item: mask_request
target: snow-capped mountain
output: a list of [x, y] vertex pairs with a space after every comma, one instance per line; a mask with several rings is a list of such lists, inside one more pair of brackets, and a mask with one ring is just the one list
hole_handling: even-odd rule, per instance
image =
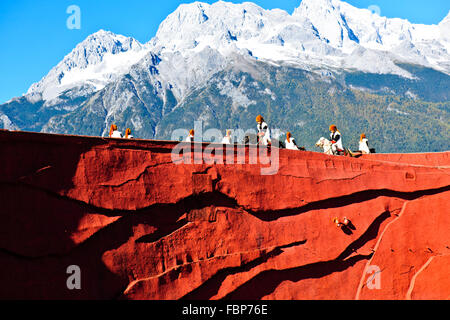
[[322, 68], [343, 69], [354, 69], [366, 72], [399, 75], [411, 78], [409, 72], [397, 66], [396, 61], [426, 66], [450, 74], [450, 14], [438, 25], [417, 25], [402, 19], [390, 19], [374, 14], [367, 9], [359, 9], [339, 0], [303, 0], [298, 8], [291, 14], [279, 9], [266, 10], [252, 3], [236, 4], [220, 1], [211, 5], [199, 2], [181, 5], [161, 23], [156, 36], [144, 45], [133, 39], [101, 30], [83, 41], [39, 82], [31, 86], [27, 94], [49, 101], [56, 99], [62, 92], [77, 87], [85, 93], [97, 91], [127, 72], [131, 66], [139, 62], [148, 52], [153, 52], [162, 58], [161, 75], [177, 89], [180, 97], [191, 87], [196, 86], [210, 74], [222, 69], [226, 64], [226, 58], [233, 54], [250, 55], [258, 59], [293, 65], [306, 69]]
[[324, 67], [354, 69], [369, 72], [409, 76], [408, 72], [398, 67], [395, 63], [399, 61], [431, 67], [450, 74], [450, 45], [447, 18], [439, 25], [417, 25], [401, 19], [390, 19], [373, 14], [367, 9], [358, 9], [340, 0], [303, 0], [300, 5], [291, 15], [281, 10], [265, 10], [252, 3], [234, 4], [220, 1], [211, 5], [197, 2], [192, 4], [182, 5], [161, 24], [156, 36], [150, 43], [157, 52], [181, 52], [186, 55], [198, 52], [209, 46], [225, 56], [232, 51], [241, 53], [250, 52], [254, 57], [280, 63], [289, 63], [304, 67]]
[[[11, 100], [0, 106], [0, 127], [4, 128], [69, 134], [106, 135], [111, 123], [132, 128], [135, 137], [170, 139], [170, 133], [181, 126], [190, 126], [194, 120], [201, 119], [208, 126], [224, 129], [250, 124], [254, 113], [267, 113], [294, 132], [304, 135], [312, 146], [325, 121], [334, 121], [329, 110], [340, 109], [335, 103], [349, 105], [343, 114], [337, 111], [333, 114], [344, 123], [350, 120], [348, 130], [356, 135], [354, 125], [378, 123], [373, 129], [381, 140], [390, 138], [381, 127], [386, 126], [396, 140], [402, 131], [407, 136], [425, 129], [436, 151], [449, 146], [450, 136], [437, 133], [448, 132], [448, 110], [450, 75], [450, 13], [438, 25], [418, 25], [403, 19], [389, 19], [373, 13], [367, 9], [358, 9], [340, 0], [303, 0], [291, 15], [281, 9], [266, 10], [250, 2], [235, 4], [221, 1], [211, 4], [197, 2], [181, 5], [162, 22], [155, 36], [144, 45], [132, 38], [100, 30], [79, 44], [39, 82], [32, 85], [26, 95]], [[426, 104], [411, 110], [402, 109], [402, 105], [422, 99]], [[403, 148], [395, 151], [416, 150], [416, 145], [400, 140], [396, 146]], [[367, 103], [376, 108], [367, 114], [359, 112]], [[445, 103], [436, 107], [432, 102]], [[319, 119], [321, 111], [327, 115]], [[292, 114], [284, 120], [286, 113]]]
[[1, 127], [7, 130], [19, 130], [19, 129], [9, 118], [9, 117], [1, 112], [0, 113], [0, 127]]
[[54, 101], [61, 93], [76, 87], [85, 94], [103, 89], [106, 84], [116, 79], [128, 71], [129, 67], [143, 58], [148, 51], [146, 47], [133, 38], [117, 35], [111, 32], [101, 30], [89, 36], [86, 40], [76, 46], [74, 50], [69, 54], [40, 81], [32, 85], [26, 94], [33, 97], [39, 96], [48, 103], [56, 104], [58, 100]]

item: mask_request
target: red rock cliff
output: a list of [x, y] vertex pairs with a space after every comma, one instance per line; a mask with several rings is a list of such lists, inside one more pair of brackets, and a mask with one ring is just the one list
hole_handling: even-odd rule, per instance
[[[0, 222], [0, 299], [7, 299], [269, 299], [449, 299], [450, 219], [448, 205], [450, 198], [450, 153], [394, 155], [384, 154], [365, 156], [359, 159], [328, 156], [319, 153], [280, 150], [278, 174], [262, 176], [260, 164], [174, 164], [171, 158], [174, 142], [109, 139], [0, 131], [0, 138]], [[67, 266], [78, 265], [81, 271], [81, 290], [67, 289]], [[339, 228], [332, 222], [332, 218], [350, 218], [350, 227]]]

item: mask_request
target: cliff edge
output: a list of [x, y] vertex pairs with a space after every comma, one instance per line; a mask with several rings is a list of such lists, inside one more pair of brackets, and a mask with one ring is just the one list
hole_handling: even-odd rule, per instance
[[[0, 299], [449, 299], [450, 219], [448, 205], [450, 198], [450, 152], [427, 154], [377, 154], [354, 158], [328, 156], [321, 153], [279, 150], [277, 174], [261, 175], [262, 164], [219, 164], [200, 156], [208, 145], [202, 143], [190, 156], [198, 161], [188, 164], [172, 161], [173, 142], [115, 139], [0, 131], [0, 153], [2, 161], [0, 168]], [[68, 289], [69, 266], [79, 266], [81, 289]], [[338, 227], [331, 221], [334, 217], [350, 219], [349, 226]], [[249, 154], [248, 147], [235, 146], [233, 158], [241, 152]]]

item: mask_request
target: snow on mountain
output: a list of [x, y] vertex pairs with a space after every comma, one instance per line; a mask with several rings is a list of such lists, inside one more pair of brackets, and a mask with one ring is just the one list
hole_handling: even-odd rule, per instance
[[[447, 41], [447, 45], [450, 43], [450, 10], [448, 14], [439, 24], [441, 38]], [[447, 46], [447, 50], [449, 53], [450, 51], [450, 46]]]
[[394, 62], [404, 62], [422, 65], [450, 73], [450, 67], [446, 66], [450, 58], [450, 52], [444, 29], [445, 19], [441, 25], [422, 25], [414, 24], [402, 19], [390, 19], [373, 14], [367, 9], [358, 9], [340, 0], [303, 0], [292, 15], [282, 10], [265, 10], [252, 3], [234, 4], [220, 1], [211, 5], [198, 2], [182, 5], [161, 24], [156, 36], [150, 43], [159, 53], [180, 52], [183, 56], [192, 55], [208, 46], [224, 55], [228, 52], [238, 49], [243, 53], [249, 53], [260, 59], [278, 62], [289, 62], [305, 68], [311, 67], [318, 68], [326, 67], [355, 69], [367, 72], [397, 74], [409, 78], [409, 73], [397, 66]]
[[[300, 6], [294, 10], [293, 17], [306, 18], [311, 22], [318, 31], [322, 38], [328, 43], [337, 48], [341, 48], [346, 53], [350, 53], [356, 48], [359, 41], [351, 28], [348, 24], [345, 16], [341, 13], [340, 9], [341, 1], [323, 0], [303, 0]], [[361, 13], [366, 14], [366, 11]]]
[[441, 20], [440, 25], [442, 24], [446, 24], [450, 23], [450, 11], [449, 11], [446, 17], [444, 17], [442, 21]]
[[[321, 43], [312, 25], [304, 20], [295, 19], [286, 12], [278, 9], [272, 10], [265, 10], [252, 3], [234, 4], [220, 1], [211, 5], [197, 2], [182, 5], [161, 24], [156, 36], [150, 43], [162, 53], [169, 52], [180, 52], [184, 55], [194, 54], [208, 47], [218, 51], [225, 56], [233, 52], [249, 55], [257, 54], [258, 58], [267, 58], [273, 60], [284, 60], [295, 59], [299, 56], [295, 51], [301, 49], [304, 42], [306, 44], [314, 40], [319, 47]], [[290, 46], [284, 48], [285, 42]]]
[[425, 25], [413, 24], [403, 19], [390, 19], [374, 14], [367, 9], [359, 9], [339, 0], [302, 0], [300, 6], [291, 14], [279, 9], [266, 10], [250, 2], [235, 4], [221, 1], [211, 4], [196, 2], [189, 4], [182, 4], [162, 22], [155, 37], [146, 44], [141, 44], [135, 39], [100, 30], [83, 41], [39, 82], [31, 86], [26, 97], [34, 101], [42, 99], [49, 105], [58, 103], [62, 92], [72, 89], [71, 94], [86, 95], [99, 90], [132, 69], [133, 64], [141, 68], [141, 73], [145, 71], [159, 87], [171, 89], [178, 100], [182, 99], [190, 89], [203, 84], [210, 76], [242, 58], [263, 60], [271, 63], [292, 65], [306, 70], [343, 69], [385, 74], [395, 74], [411, 78], [410, 74], [395, 63], [403, 62], [430, 67], [450, 74], [450, 14], [438, 25]]
[[[413, 24], [406, 20], [397, 18], [389, 19], [373, 13], [366, 9], [358, 9], [345, 2], [337, 0], [303, 0], [299, 8], [294, 11], [294, 16], [307, 17], [314, 25], [322, 37], [329, 41], [330, 45], [341, 50], [346, 56], [343, 64], [348, 67], [352, 66], [358, 70], [380, 73], [392, 73], [406, 76], [394, 63], [398, 61], [416, 64], [434, 68], [450, 74], [450, 68], [444, 66], [450, 59], [450, 50], [447, 50], [448, 41], [443, 37], [438, 25], [427, 25]], [[361, 59], [360, 52], [365, 52], [369, 49], [371, 58], [365, 57], [365, 66], [352, 63]]]
[[138, 62], [148, 51], [147, 47], [141, 44], [135, 39], [115, 34], [111, 32], [101, 30], [89, 36], [89, 37], [82, 42], [55, 67], [39, 82], [32, 85], [27, 94], [32, 95], [40, 94], [43, 100], [51, 101], [58, 97], [64, 91], [77, 87], [83, 89], [84, 93], [97, 91], [101, 89], [108, 83], [128, 71], [130, 65]]
[[8, 116], [7, 116], [1, 112], [0, 113], [0, 127], [5, 129], [8, 130], [19, 130], [18, 126], [17, 126], [10, 120]]

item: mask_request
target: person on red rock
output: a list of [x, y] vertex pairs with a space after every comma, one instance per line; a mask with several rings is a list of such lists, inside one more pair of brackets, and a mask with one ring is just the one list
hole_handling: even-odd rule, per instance
[[223, 139], [222, 142], [222, 144], [232, 144], [231, 130], [227, 130], [226, 135]]
[[350, 222], [348, 218], [346, 217], [344, 217], [343, 220], [343, 224], [346, 226], [348, 226]]
[[131, 129], [129, 128], [127, 128], [125, 132], [125, 138], [128, 139], [132, 139], [133, 137], [131, 134]]
[[187, 137], [185, 141], [188, 142], [194, 142], [194, 136], [195, 132], [192, 128], [189, 132], [189, 136]]
[[371, 152], [369, 148], [368, 139], [367, 139], [365, 134], [363, 132], [360, 137], [359, 146], [359, 150], [355, 152], [348, 150], [349, 154], [353, 157], [358, 157], [364, 154], [370, 154]]
[[266, 123], [261, 115], [258, 115], [256, 118], [258, 134], [258, 143], [264, 145], [270, 145], [271, 141], [270, 134], [270, 130], [268, 127], [267, 123]]
[[333, 223], [335, 223], [337, 227], [348, 226], [349, 222], [348, 218], [344, 217], [342, 222], [336, 217], [332, 219]]
[[122, 138], [122, 133], [119, 131], [118, 130], [117, 125], [113, 124], [112, 124], [110, 128], [109, 137], [112, 138]]
[[330, 138], [332, 145], [333, 150], [336, 150], [336, 153], [339, 155], [345, 155], [346, 153], [343, 146], [341, 133], [338, 130], [336, 126], [337, 125], [332, 125], [329, 127], [330, 133]]
[[365, 133], [362, 133], [360, 137], [359, 147], [359, 151], [363, 154], [369, 154], [371, 153], [369, 148], [368, 139], [366, 137]]
[[295, 150], [300, 150], [290, 132], [287, 132], [286, 134], [286, 138], [285, 143], [286, 149]]

